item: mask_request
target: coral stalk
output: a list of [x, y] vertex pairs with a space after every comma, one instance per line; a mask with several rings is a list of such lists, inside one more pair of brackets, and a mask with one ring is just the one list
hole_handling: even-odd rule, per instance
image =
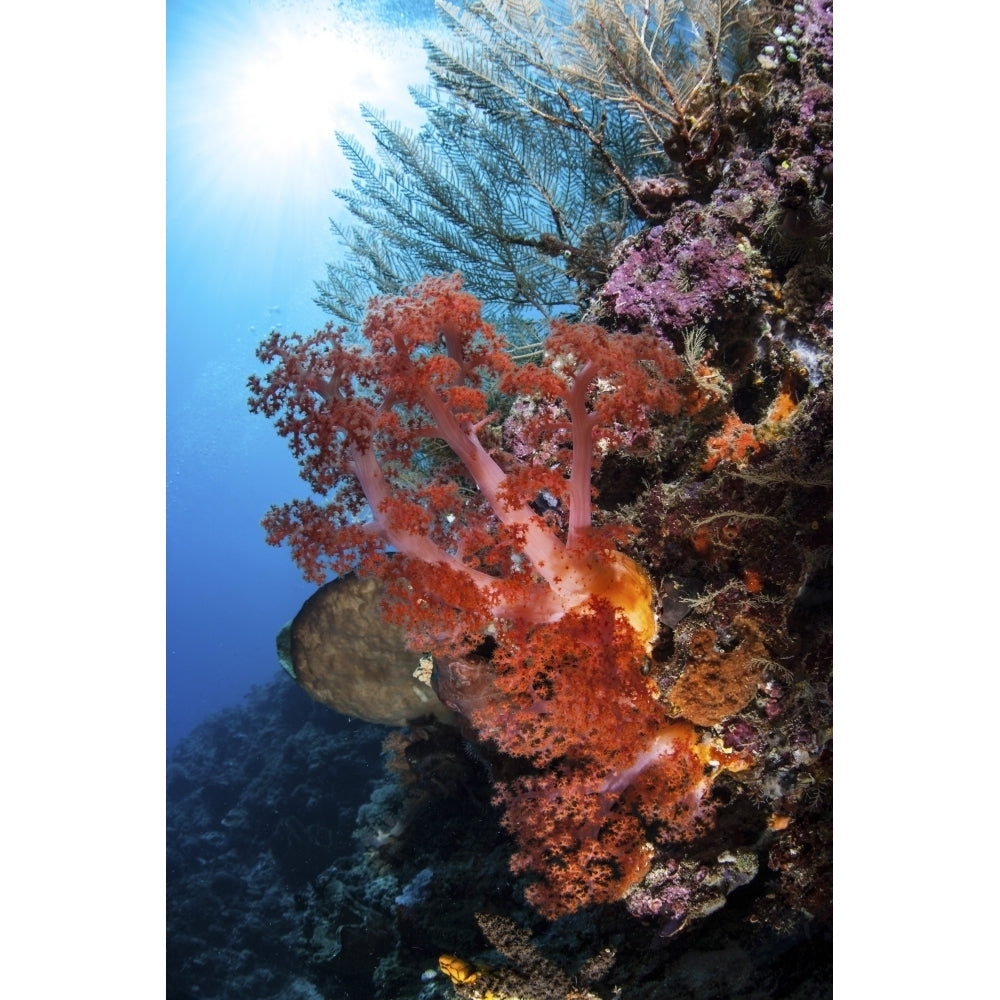
[[[382, 616], [406, 627], [411, 645], [436, 654], [435, 686], [441, 699], [460, 713], [477, 738], [505, 756], [524, 758], [533, 771], [497, 785], [497, 799], [505, 808], [505, 824], [519, 842], [514, 867], [540, 875], [527, 896], [543, 914], [554, 917], [589, 903], [618, 898], [645, 873], [648, 862], [644, 824], [670, 820], [681, 837], [699, 821], [705, 759], [691, 726], [669, 725], [640, 668], [656, 630], [651, 583], [643, 569], [614, 546], [619, 534], [593, 523], [592, 471], [604, 453], [650, 434], [649, 413], [676, 414], [682, 403], [673, 381], [684, 368], [669, 344], [647, 334], [615, 336], [596, 326], [554, 323], [543, 364], [515, 367], [472, 298], [455, 277], [426, 279], [404, 296], [372, 302], [363, 331], [371, 351], [345, 347], [342, 332], [328, 327], [307, 339], [273, 333], [257, 354], [272, 371], [250, 381], [252, 410], [271, 416], [301, 462], [303, 477], [327, 500], [274, 507], [265, 520], [271, 544], [286, 541], [309, 578], [321, 581], [324, 568], [377, 576], [387, 596]], [[519, 436], [520, 463], [504, 446], [487, 403], [488, 390], [534, 401], [508, 430]], [[489, 630], [497, 644], [491, 660], [467, 656]], [[547, 519], [535, 511], [540, 495], [555, 505]]]
[[[303, 466], [302, 476], [327, 500], [323, 507], [310, 500], [271, 509], [265, 521], [269, 543], [290, 542], [294, 557], [311, 581], [352, 569], [381, 576], [398, 598], [405, 579], [418, 592], [428, 581], [427, 566], [443, 571], [451, 583], [432, 587], [424, 603], [396, 609], [411, 632], [427, 638], [455, 633], [432, 619], [442, 603], [467, 620], [459, 630], [467, 641], [490, 617], [550, 623], [598, 594], [618, 607], [652, 638], [651, 590], [643, 572], [614, 548], [610, 534], [592, 529], [591, 474], [596, 436], [602, 425], [608, 434], [625, 424], [633, 434], [645, 426], [650, 409], [674, 411], [681, 405], [671, 382], [681, 366], [670, 347], [650, 337], [611, 337], [597, 327], [556, 324], [549, 342], [550, 363], [515, 368], [492, 328], [481, 319], [479, 301], [462, 291], [459, 276], [426, 279], [402, 297], [373, 301], [363, 330], [371, 352], [345, 346], [344, 331], [328, 327], [309, 338], [273, 333], [257, 353], [262, 362], [275, 365], [265, 378], [252, 377], [250, 408], [273, 418]], [[484, 443], [495, 416], [488, 411], [486, 391], [493, 388], [556, 399], [563, 407], [572, 446], [568, 470], [513, 463], [503, 449]], [[530, 506], [541, 491], [559, 492], [568, 520], [564, 536]]]

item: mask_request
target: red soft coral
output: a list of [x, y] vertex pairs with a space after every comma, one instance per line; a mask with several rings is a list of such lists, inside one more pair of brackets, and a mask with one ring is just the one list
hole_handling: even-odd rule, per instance
[[[646, 870], [646, 826], [669, 821], [682, 837], [699, 818], [705, 760], [691, 729], [668, 724], [640, 669], [655, 628], [651, 584], [640, 566], [614, 548], [615, 532], [592, 525], [591, 469], [606, 451], [648, 438], [650, 412], [675, 414], [683, 404], [674, 384], [683, 366], [669, 345], [650, 335], [614, 335], [596, 326], [554, 323], [543, 364], [514, 367], [494, 330], [480, 318], [480, 305], [454, 277], [426, 279], [404, 296], [372, 302], [363, 332], [371, 350], [347, 347], [343, 331], [328, 327], [309, 338], [272, 334], [257, 354], [272, 370], [250, 380], [252, 410], [273, 418], [301, 464], [303, 477], [323, 499], [273, 507], [264, 521], [272, 545], [287, 541], [308, 578], [321, 583], [327, 570], [378, 575], [384, 585], [384, 617], [407, 628], [411, 644], [439, 656], [436, 687], [482, 740], [531, 769], [515, 780], [498, 782], [497, 797], [519, 846], [513, 865], [540, 875], [528, 897], [542, 913], [553, 917], [588, 903], [618, 899]], [[526, 400], [516, 414], [522, 461], [484, 429], [492, 422], [486, 391], [493, 387]], [[491, 661], [466, 655], [489, 631], [497, 641]], [[534, 509], [541, 494], [560, 512], [544, 519]]]
[[539, 877], [528, 889], [527, 898], [545, 916], [554, 918], [585, 905], [616, 900], [645, 873], [649, 855], [647, 844], [652, 828], [664, 828], [670, 841], [689, 839], [708, 820], [711, 809], [703, 798], [711, 780], [704, 774], [711, 752], [688, 723], [670, 723], [642, 673], [644, 650], [634, 630], [608, 602], [596, 598], [555, 622], [537, 626], [509, 625], [499, 634], [500, 644], [491, 662], [466, 657], [439, 665], [434, 682], [443, 700], [471, 724], [478, 738], [531, 764], [531, 772], [497, 783], [497, 800], [505, 809], [503, 824], [514, 834], [518, 849], [511, 863], [515, 871], [530, 871]]
[[[274, 367], [263, 377], [250, 378], [250, 409], [273, 418], [302, 465], [302, 476], [325, 500], [298, 502], [271, 509], [264, 521], [270, 544], [289, 543], [294, 557], [311, 581], [322, 582], [328, 570], [338, 575], [352, 569], [380, 576], [395, 596], [403, 596], [405, 580], [421, 600], [406, 599], [393, 612], [419, 644], [454, 651], [473, 640], [493, 618], [534, 621], [554, 621], [598, 592], [627, 613], [648, 641], [653, 633], [649, 583], [631, 560], [614, 550], [612, 534], [592, 529], [590, 477], [595, 445], [625, 431], [641, 433], [651, 409], [673, 412], [681, 405], [671, 382], [681, 366], [671, 347], [650, 337], [614, 337], [596, 327], [556, 323], [545, 364], [515, 368], [493, 328], [482, 320], [479, 301], [463, 291], [458, 275], [424, 280], [403, 296], [372, 301], [363, 331], [371, 350], [346, 346], [344, 332], [329, 326], [308, 338], [273, 333], [257, 352], [261, 361]], [[568, 468], [504, 467], [502, 450], [485, 445], [482, 432], [493, 419], [485, 393], [496, 385], [509, 392], [530, 392], [562, 405], [571, 446]], [[530, 506], [541, 491], [560, 492], [569, 514], [565, 537]]]

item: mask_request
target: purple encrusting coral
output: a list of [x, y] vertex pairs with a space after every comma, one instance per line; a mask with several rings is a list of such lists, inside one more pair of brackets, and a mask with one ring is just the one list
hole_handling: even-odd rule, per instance
[[663, 918], [672, 925], [679, 926], [686, 915], [691, 895], [691, 890], [680, 883], [679, 866], [674, 860], [666, 865], [651, 872], [640, 885], [630, 892], [626, 901], [627, 910], [634, 916], [642, 919]]
[[631, 916], [654, 924], [658, 938], [674, 937], [687, 923], [722, 908], [728, 894], [751, 881], [758, 872], [757, 859], [753, 851], [724, 851], [711, 861], [666, 859], [662, 864], [651, 869], [642, 881], [625, 896], [625, 907]]
[[817, 72], [828, 74], [832, 78], [833, 54], [833, 0], [807, 0], [802, 11], [798, 22], [803, 29], [802, 39], [805, 51], [813, 53], [821, 62]]
[[616, 321], [632, 329], [652, 328], [669, 336], [697, 324], [706, 324], [735, 312], [745, 315], [758, 308], [769, 292], [765, 263], [745, 236], [751, 232], [763, 232], [766, 209], [775, 196], [775, 186], [758, 163], [752, 160], [731, 160], [726, 183], [717, 189], [709, 206], [690, 199], [675, 207], [669, 218], [640, 237], [622, 263], [614, 270], [602, 291], [602, 299], [612, 308]]
[[[814, 0], [793, 6], [780, 38], [794, 39], [794, 47], [766, 46], [775, 55], [761, 55], [764, 71], [744, 87], [759, 126], [762, 114], [770, 119], [763, 144], [751, 128], [727, 149], [715, 187], [695, 194], [681, 178], [645, 178], [635, 183], [646, 209], [657, 224], [619, 249], [619, 258], [593, 309], [596, 315], [632, 330], [653, 329], [679, 345], [682, 333], [703, 325], [720, 345], [766, 331], [766, 314], [781, 306], [780, 284], [791, 278], [793, 290], [805, 280], [815, 281], [816, 260], [805, 260], [809, 274], [795, 273], [808, 241], [811, 257], [830, 239], [832, 206], [832, 0]], [[827, 326], [829, 309], [815, 310], [810, 302], [810, 321], [819, 312]]]

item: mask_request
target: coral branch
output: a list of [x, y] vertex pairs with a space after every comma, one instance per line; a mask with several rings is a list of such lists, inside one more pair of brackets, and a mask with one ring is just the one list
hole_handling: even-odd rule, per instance
[[[682, 403], [673, 381], [685, 370], [670, 345], [648, 334], [614, 336], [596, 326], [554, 323], [543, 363], [515, 367], [457, 276], [426, 279], [404, 296], [372, 302], [363, 331], [371, 352], [345, 347], [342, 332], [328, 327], [307, 339], [272, 334], [257, 354], [272, 370], [250, 380], [252, 410], [273, 418], [299, 460], [303, 477], [324, 499], [274, 507], [265, 521], [269, 543], [287, 541], [308, 578], [322, 580], [323, 566], [377, 576], [386, 595], [383, 618], [406, 627], [411, 644], [440, 656], [434, 681], [440, 697], [460, 713], [479, 739], [531, 765], [531, 773], [497, 785], [497, 798], [506, 808], [505, 823], [519, 841], [514, 865], [541, 875], [527, 896], [542, 913], [553, 917], [590, 902], [618, 898], [646, 872], [645, 824], [667, 810], [681, 832], [695, 820], [704, 771], [690, 727], [670, 726], [640, 673], [655, 631], [652, 586], [643, 569], [613, 547], [614, 534], [593, 524], [591, 474], [605, 452], [640, 441], [649, 433], [649, 413], [677, 414]], [[514, 421], [524, 461], [517, 463], [491, 434], [486, 392], [490, 387], [531, 402]], [[531, 505], [543, 494], [564, 507], [564, 529], [540, 516]], [[497, 642], [492, 661], [463, 655], [489, 631]], [[628, 798], [641, 779], [663, 802], [637, 805]]]
[[[251, 409], [273, 418], [301, 464], [303, 478], [326, 500], [324, 507], [310, 501], [273, 509], [266, 521], [270, 543], [287, 541], [308, 578], [322, 583], [325, 565], [338, 574], [350, 568], [382, 577], [387, 593], [403, 603], [389, 613], [405, 624], [415, 641], [455, 649], [474, 642], [492, 618], [553, 622], [598, 594], [626, 613], [649, 641], [653, 633], [648, 580], [626, 557], [613, 550], [610, 534], [592, 531], [590, 479], [595, 452], [645, 430], [649, 411], [676, 412], [681, 403], [672, 383], [683, 367], [670, 347], [648, 336], [612, 336], [597, 327], [556, 323], [545, 364], [515, 368], [494, 330], [481, 319], [479, 300], [464, 292], [458, 275], [424, 280], [406, 295], [373, 301], [363, 328], [371, 352], [345, 346], [342, 331], [328, 327], [309, 338], [272, 334], [257, 353], [262, 363], [275, 365], [264, 378], [251, 378]], [[530, 393], [562, 406], [571, 444], [569, 468], [555, 471], [527, 464], [512, 468], [502, 449], [484, 443], [491, 419], [485, 393], [492, 386], [509, 393]], [[539, 493], [553, 489], [562, 494], [568, 513], [568, 532], [564, 538], [530, 506]], [[420, 592], [414, 577], [426, 586], [428, 565], [447, 575], [451, 585]], [[406, 600], [408, 586], [421, 600]], [[534, 424], [530, 433], [552, 433]], [[431, 451], [431, 438], [445, 447]], [[462, 481], [472, 489], [454, 489]]]

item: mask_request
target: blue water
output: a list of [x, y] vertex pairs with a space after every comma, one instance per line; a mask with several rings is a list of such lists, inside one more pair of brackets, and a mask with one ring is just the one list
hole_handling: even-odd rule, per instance
[[314, 589], [302, 581], [286, 551], [267, 547], [259, 521], [269, 505], [306, 494], [291, 456], [266, 419], [248, 414], [245, 381], [255, 367], [254, 348], [272, 327], [309, 332], [329, 319], [312, 301], [327, 264], [340, 252], [329, 230], [329, 219], [343, 212], [331, 190], [349, 186], [349, 170], [334, 140], [334, 129], [365, 136], [357, 108], [362, 101], [413, 125], [420, 121], [405, 88], [426, 81], [419, 35], [433, 16], [433, 0], [385, 0], [381, 3], [229, 0], [169, 3], [167, 16], [167, 749], [209, 713], [239, 701], [253, 684], [269, 680], [278, 668], [273, 637]]

